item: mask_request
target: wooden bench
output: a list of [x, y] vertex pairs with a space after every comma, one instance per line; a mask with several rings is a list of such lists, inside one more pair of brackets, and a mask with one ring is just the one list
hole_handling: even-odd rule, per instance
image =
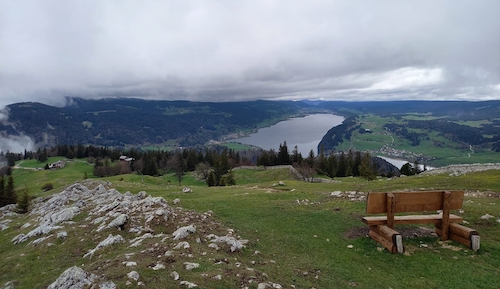
[[[398, 224], [435, 224], [436, 228], [435, 232], [443, 241], [451, 239], [465, 245], [475, 251], [479, 250], [480, 244], [480, 239], [478, 233], [474, 230], [458, 224], [459, 222], [463, 222], [463, 218], [450, 213], [451, 210], [457, 210], [462, 208], [464, 193], [463, 191], [423, 191], [419, 192], [368, 193], [366, 212], [368, 214], [387, 214], [384, 216], [371, 216], [363, 217], [362, 221], [370, 226], [369, 236], [373, 239], [381, 244], [392, 253], [404, 253], [401, 234], [394, 230], [394, 226]], [[443, 213], [420, 215], [394, 215], [398, 213], [439, 211]]]

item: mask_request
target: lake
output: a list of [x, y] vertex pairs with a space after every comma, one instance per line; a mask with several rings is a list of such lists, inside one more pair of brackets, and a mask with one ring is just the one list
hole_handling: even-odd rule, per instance
[[279, 145], [286, 141], [290, 155], [296, 144], [303, 157], [307, 157], [311, 149], [317, 154], [317, 146], [323, 137], [331, 128], [339, 125], [344, 121], [344, 117], [331, 114], [314, 114], [303, 117], [289, 119], [278, 123], [272, 126], [260, 129], [255, 133], [248, 136], [231, 140], [235, 142], [257, 146], [267, 150], [272, 149], [278, 151]]

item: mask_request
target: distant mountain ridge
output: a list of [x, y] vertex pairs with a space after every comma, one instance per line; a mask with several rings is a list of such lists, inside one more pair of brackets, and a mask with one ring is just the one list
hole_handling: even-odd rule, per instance
[[127, 146], [137, 146], [159, 144], [173, 142], [180, 146], [188, 146], [204, 144], [211, 139], [217, 139], [224, 135], [242, 130], [251, 130], [260, 126], [264, 123], [273, 123], [290, 116], [304, 114], [311, 111], [310, 106], [301, 102], [286, 101], [282, 102], [265, 101], [212, 103], [208, 102], [166, 101], [157, 101], [134, 99], [122, 99], [118, 98], [94, 100], [87, 100], [75, 98], [68, 100], [68, 105], [64, 107], [55, 107], [33, 102], [12, 104], [7, 107], [9, 117], [7, 123], [0, 123], [0, 131], [7, 135], [16, 135], [23, 134], [32, 138], [38, 146], [52, 146], [58, 144], [85, 144], [122, 147]]
[[[333, 113], [347, 117], [346, 121], [359, 115], [370, 114], [385, 116], [400, 117], [405, 114], [426, 114], [435, 117], [446, 117], [445, 121], [438, 119], [423, 122], [409, 120], [408, 125], [420, 130], [425, 125], [445, 131], [464, 127], [449, 123], [454, 120], [469, 121], [489, 119], [477, 129], [468, 127], [468, 131], [456, 132], [455, 136], [465, 139], [475, 134], [480, 130], [482, 135], [488, 135], [487, 141], [496, 150], [497, 142], [500, 150], [500, 101], [467, 102], [455, 101], [407, 101], [373, 102], [317, 101], [268, 101], [262, 100], [242, 102], [203, 102], [148, 100], [124, 98], [114, 98], [89, 100], [78, 98], [68, 98], [66, 107], [56, 107], [34, 102], [17, 103], [7, 106], [8, 120], [0, 123], [0, 134], [7, 136], [26, 135], [33, 139], [37, 147], [48, 147], [60, 144], [72, 145], [76, 144], [120, 147], [131, 146], [135, 147], [154, 145], [188, 146], [203, 145], [210, 140], [216, 140], [226, 135], [244, 131], [249, 132], [263, 126], [270, 125], [290, 117], [316, 113]], [[347, 136], [351, 130], [357, 128], [354, 123], [347, 128], [348, 122], [342, 132], [335, 130], [325, 131], [325, 138], [322, 142], [326, 150], [333, 148]], [[476, 140], [484, 141], [477, 136]], [[411, 133], [404, 136], [411, 137]]]

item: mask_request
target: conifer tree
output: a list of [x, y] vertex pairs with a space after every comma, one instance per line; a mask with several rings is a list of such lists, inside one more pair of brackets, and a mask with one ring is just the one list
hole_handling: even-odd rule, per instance
[[206, 182], [209, 187], [211, 186], [215, 186], [216, 185], [215, 174], [213, 170], [211, 170], [208, 175], [207, 178]]
[[308, 156], [305, 161], [307, 165], [311, 168], [315, 167], [314, 166], [315, 160], [315, 155], [313, 149], [311, 149]]
[[6, 205], [5, 192], [5, 180], [4, 176], [1, 176], [0, 179], [0, 207], [2, 207]]
[[295, 145], [294, 150], [292, 152], [292, 163], [296, 164], [301, 165], [303, 158], [301, 154], [298, 149], [298, 147], [299, 146]]
[[320, 153], [318, 156], [318, 171], [322, 174], [328, 175], [329, 173], [328, 164], [327, 159], [324, 152], [324, 146], [321, 146]]
[[25, 188], [21, 193], [19, 199], [18, 197], [17, 207], [16, 211], [21, 214], [25, 214], [26, 213], [29, 211], [30, 203], [30, 197], [27, 190]]
[[368, 180], [374, 180], [376, 177], [376, 173], [372, 166], [371, 157], [369, 153], [365, 153], [361, 159], [361, 163], [359, 167], [360, 176]]
[[280, 144], [278, 152], [277, 163], [279, 165], [287, 165], [291, 163], [290, 161], [290, 157], [286, 141], [284, 141], [283, 145]]
[[344, 152], [341, 152], [340, 156], [339, 156], [337, 173], [336, 176], [341, 177], [345, 177], [346, 175], [346, 174], [348, 163]]
[[4, 200], [5, 204], [15, 204], [17, 200], [16, 193], [15, 194], [14, 180], [12, 175], [10, 175], [8, 179], [7, 184], [5, 187], [4, 194]]

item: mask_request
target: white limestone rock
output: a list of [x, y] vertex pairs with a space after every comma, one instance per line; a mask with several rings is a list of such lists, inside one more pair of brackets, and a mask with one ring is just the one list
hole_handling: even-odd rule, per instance
[[183, 227], [181, 227], [174, 232], [172, 234], [173, 238], [174, 236], [173, 240], [178, 240], [183, 239], [189, 235], [190, 233], [194, 233], [196, 232], [196, 228], [192, 223], [191, 225]]
[[127, 272], [127, 276], [129, 279], [133, 279], [134, 281], [138, 281], [138, 280], [140, 277], [139, 273], [136, 271], [132, 271], [128, 273]]
[[487, 214], [486, 214], [482, 216], [481, 215], [480, 219], [487, 220], [493, 218], [494, 218], [494, 216]]
[[180, 276], [178, 272], [174, 271], [170, 273], [170, 276], [176, 281], [180, 279]]
[[106, 239], [102, 241], [93, 249], [89, 250], [83, 257], [84, 258], [88, 256], [90, 256], [91, 259], [93, 255], [97, 250], [98, 250], [104, 247], [105, 247], [118, 243], [120, 243], [125, 241], [122, 236], [118, 235], [113, 236], [111, 233]]
[[186, 281], [182, 281], [181, 280], [180, 285], [186, 286], [188, 288], [193, 288], [198, 287], [198, 285], [194, 283]]
[[187, 187], [184, 187], [182, 190], [183, 193], [192, 193], [193, 191], [193, 190]]
[[117, 227], [115, 228], [120, 228], [124, 225], [125, 225], [129, 218], [128, 215], [124, 214], [120, 214], [112, 221], [107, 225], [107, 228], [112, 228]]
[[200, 265], [197, 263], [188, 262], [184, 262], [185, 268], [187, 270], [191, 270], [199, 267]]
[[89, 287], [97, 280], [97, 276], [84, 271], [84, 270], [76, 266], [74, 266], [64, 271], [58, 278], [58, 279], [48, 286], [47, 289], [72, 289]]
[[240, 251], [243, 247], [243, 242], [246, 243], [246, 240], [241, 241], [236, 239], [236, 238], [229, 236], [221, 236], [223, 237], [218, 237], [213, 240], [210, 241], [213, 243], [223, 243], [229, 245], [230, 247], [231, 252]]
[[184, 241], [180, 242], [173, 248], [177, 250], [180, 249], [186, 249], [190, 248], [190, 244], [188, 242]]

